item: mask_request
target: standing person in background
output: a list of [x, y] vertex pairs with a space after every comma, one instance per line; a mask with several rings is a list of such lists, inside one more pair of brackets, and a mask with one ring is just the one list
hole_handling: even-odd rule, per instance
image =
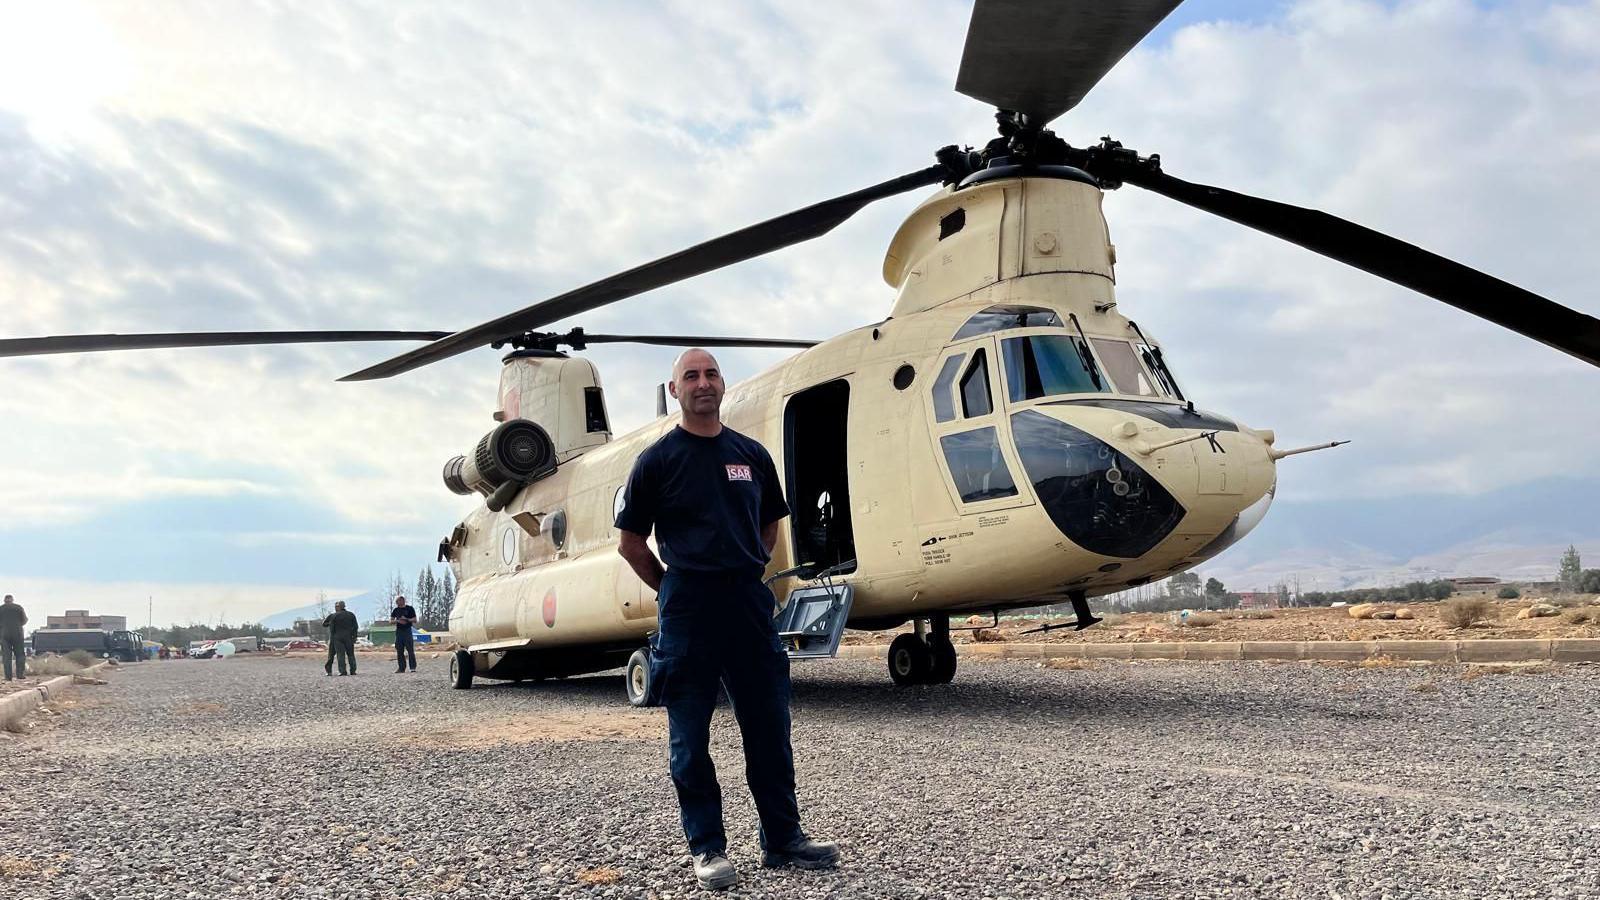
[[22, 607], [16, 603], [12, 595], [6, 594], [0, 606], [0, 657], [3, 657], [3, 669], [5, 681], [26, 677], [26, 670], [23, 627], [28, 621], [26, 614]]
[[349, 676], [356, 674], [356, 660], [354, 654], [354, 645], [359, 627], [359, 623], [354, 613], [347, 610], [344, 601], [335, 601], [335, 611], [324, 619], [322, 624], [328, 630], [329, 644], [325, 670], [326, 675], [331, 676], [336, 656], [340, 675], [347, 675], [347, 660]]
[[398, 666], [396, 674], [406, 672], [409, 662], [409, 671], [416, 672], [416, 660], [412, 627], [417, 620], [416, 610], [407, 603], [403, 594], [395, 597], [395, 607], [391, 613], [391, 621], [395, 626], [395, 642]]

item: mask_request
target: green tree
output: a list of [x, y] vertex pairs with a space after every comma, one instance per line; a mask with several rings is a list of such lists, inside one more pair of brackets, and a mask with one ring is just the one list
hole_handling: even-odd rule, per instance
[[1558, 581], [1563, 592], [1577, 592], [1579, 588], [1579, 581], [1583, 572], [1580, 556], [1574, 545], [1570, 545], [1562, 555], [1558, 568]]
[[441, 622], [441, 627], [448, 628], [450, 614], [453, 610], [456, 597], [457, 587], [452, 569], [447, 566], [442, 579], [439, 582], [439, 589], [440, 607], [442, 611]]
[[1168, 586], [1170, 595], [1177, 598], [1190, 599], [1198, 596], [1200, 592], [1200, 580], [1198, 574], [1193, 572], [1185, 572], [1174, 575], [1169, 579]]
[[1215, 578], [1208, 578], [1205, 583], [1204, 591], [1208, 600], [1215, 600], [1219, 601], [1225, 597], [1227, 592], [1224, 584]]

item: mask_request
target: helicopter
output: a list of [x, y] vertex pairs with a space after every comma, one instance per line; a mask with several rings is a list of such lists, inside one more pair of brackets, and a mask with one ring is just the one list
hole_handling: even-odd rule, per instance
[[[1279, 449], [1274, 433], [1195, 406], [1156, 339], [1116, 303], [1116, 252], [1100, 205], [1105, 192], [1133, 185], [1290, 241], [1600, 365], [1600, 322], [1497, 279], [1332, 215], [1177, 179], [1160, 162], [1108, 138], [1083, 146], [1070, 145], [1047, 127], [1074, 106], [1179, 3], [1175, 0], [1029, 3], [977, 0], [967, 34], [956, 90], [996, 108], [997, 135], [980, 149], [944, 146], [926, 168], [713, 239], [459, 332], [264, 332], [68, 336], [0, 341], [3, 356], [115, 349], [323, 341], [414, 340], [425, 345], [342, 379], [386, 378], [483, 346], [506, 348], [491, 430], [443, 466], [448, 489], [483, 501], [439, 542], [438, 557], [452, 566], [461, 585], [449, 630], [464, 646], [451, 658], [450, 682], [558, 677], [626, 666], [628, 699], [642, 703], [651, 674], [643, 646], [656, 625], [653, 597], [617, 554], [613, 516], [634, 457], [677, 422], [661, 404], [657, 420], [627, 434], [613, 435], [597, 368], [575, 352], [600, 342], [791, 347], [796, 355], [727, 390], [724, 422], [767, 445], [782, 474], [791, 508], [769, 570], [782, 632], [795, 658], [832, 656], [844, 629], [911, 627], [888, 648], [888, 674], [898, 684], [942, 684], [955, 678], [954, 619], [1068, 601], [1083, 628], [1095, 624], [1087, 600], [1192, 569], [1240, 540], [1264, 518], [1276, 492], [1278, 459], [1332, 445]], [[601, 335], [541, 330], [606, 305], [825, 234], [874, 201], [916, 190], [932, 190], [890, 239], [882, 271], [896, 298], [882, 320], [818, 342], [680, 335]]]

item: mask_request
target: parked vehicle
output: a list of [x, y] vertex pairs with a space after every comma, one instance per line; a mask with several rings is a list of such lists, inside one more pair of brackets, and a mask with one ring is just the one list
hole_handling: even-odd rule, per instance
[[113, 658], [126, 662], [134, 662], [144, 658], [142, 634], [130, 631], [109, 631], [87, 628], [42, 628], [33, 631], [32, 642], [34, 654], [55, 653], [62, 654], [77, 650], [82, 650], [100, 658]]

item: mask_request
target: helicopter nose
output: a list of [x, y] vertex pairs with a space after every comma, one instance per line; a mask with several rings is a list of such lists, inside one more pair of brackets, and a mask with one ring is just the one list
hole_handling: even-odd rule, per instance
[[1035, 410], [1025, 410], [1012, 416], [1012, 428], [1018, 454], [1040, 504], [1063, 535], [1079, 546], [1104, 556], [1135, 558], [1145, 554], [1170, 535], [1188, 512], [1175, 496], [1133, 458], [1082, 429]]

